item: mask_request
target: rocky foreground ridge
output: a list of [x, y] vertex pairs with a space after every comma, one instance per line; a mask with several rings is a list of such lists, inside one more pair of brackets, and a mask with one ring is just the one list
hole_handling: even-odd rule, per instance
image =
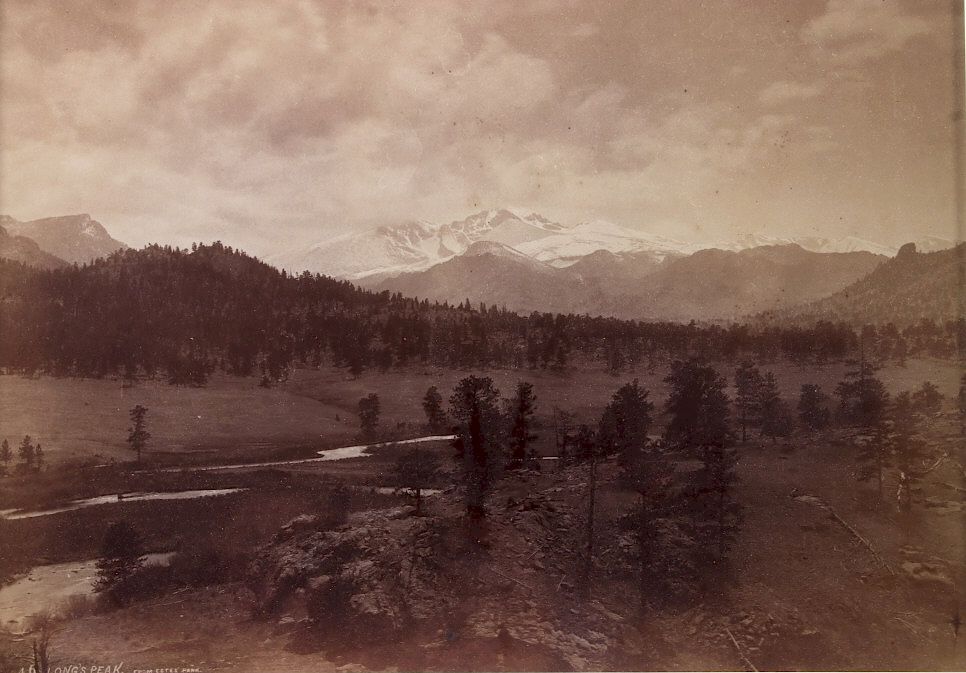
[[[739, 670], [747, 666], [742, 657], [775, 661], [824, 646], [821, 626], [791, 603], [775, 604], [761, 613], [729, 598], [692, 598], [640, 611], [636, 587], [635, 541], [612, 514], [627, 503], [600, 502], [593, 592], [584, 598], [579, 586], [586, 539], [585, 521], [586, 469], [577, 467], [536, 478], [514, 475], [504, 479], [491, 497], [489, 515], [482, 530], [469, 527], [458, 494], [452, 487], [424, 502], [425, 516], [415, 516], [411, 507], [359, 512], [338, 528], [320, 531], [324, 518], [306, 515], [289, 522], [251, 563], [248, 585], [256, 597], [256, 613], [291, 630], [293, 648], [337, 654], [360, 670], [634, 670], [644, 667]], [[603, 480], [612, 479], [615, 465], [605, 465]]]

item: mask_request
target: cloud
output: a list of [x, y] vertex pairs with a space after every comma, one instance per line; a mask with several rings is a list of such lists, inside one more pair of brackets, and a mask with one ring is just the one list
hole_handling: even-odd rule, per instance
[[911, 40], [928, 35], [934, 31], [936, 23], [924, 17], [904, 10], [898, 0], [828, 0], [824, 13], [808, 22], [802, 30], [801, 35], [804, 41], [812, 46], [817, 54], [832, 61], [847, 64], [858, 64], [903, 49]]
[[778, 105], [783, 103], [792, 102], [814, 97], [823, 93], [826, 87], [823, 82], [805, 83], [783, 80], [774, 82], [763, 89], [759, 94], [759, 101], [766, 105]]
[[[724, 6], [583, 3], [572, 0], [390, 3], [259, 0], [208, 1], [8, 0], [1, 4], [0, 77], [0, 204], [20, 218], [89, 211], [130, 244], [217, 238], [266, 254], [281, 245], [307, 243], [336, 233], [415, 218], [446, 221], [483, 206], [522, 203], [565, 221], [600, 216], [643, 227], [655, 222], [755, 221], [764, 183], [812, 179], [814, 154], [852, 145], [870, 123], [868, 106], [859, 93], [830, 109], [820, 95], [834, 90], [829, 57], [848, 59], [854, 78], [881, 87], [887, 77], [874, 68], [853, 68], [856, 60], [904, 47], [933, 30], [931, 17], [911, 16], [893, 3], [831, 2], [820, 17], [800, 17], [787, 30], [789, 42], [805, 38], [818, 58], [806, 59], [768, 31], [788, 5], [765, 2], [737, 15]], [[890, 165], [873, 154], [882, 143], [868, 143], [867, 165]], [[929, 77], [912, 68], [899, 74], [900, 84]], [[854, 163], [842, 162], [843, 185], [857, 175]], [[917, 145], [896, 146], [895, 155], [914, 155]]]
[[580, 39], [590, 38], [596, 35], [600, 32], [599, 26], [592, 23], [581, 23], [572, 30], [571, 36]]

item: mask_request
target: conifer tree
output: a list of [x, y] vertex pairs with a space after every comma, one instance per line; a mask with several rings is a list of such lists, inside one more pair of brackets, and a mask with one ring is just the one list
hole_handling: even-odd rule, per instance
[[869, 430], [874, 430], [885, 415], [889, 401], [889, 396], [883, 384], [875, 375], [875, 367], [864, 359], [853, 361], [853, 368], [846, 372], [845, 377], [836, 387], [836, 395], [840, 398], [839, 414], [844, 422]]
[[365, 397], [360, 399], [357, 406], [361, 432], [364, 438], [372, 438], [375, 434], [379, 423], [380, 411], [380, 401], [377, 393], [371, 393]]
[[921, 477], [919, 471], [925, 448], [925, 443], [919, 434], [921, 419], [911, 395], [907, 392], [903, 392], [896, 396], [890, 410], [891, 433], [889, 445], [895, 462], [897, 482], [896, 500], [898, 509], [903, 512], [908, 512], [911, 508]]
[[670, 393], [665, 405], [665, 413], [670, 417], [665, 432], [665, 441], [686, 455], [698, 458], [703, 466], [693, 477], [688, 489], [688, 500], [699, 560], [722, 568], [739, 530], [741, 519], [740, 507], [731, 492], [736, 481], [737, 454], [729, 424], [729, 401], [725, 392], [727, 383], [714, 369], [695, 360], [686, 362], [678, 361], [672, 364], [671, 372], [665, 381], [670, 387]]
[[35, 449], [32, 443], [31, 437], [29, 435], [25, 435], [18, 448], [18, 454], [23, 468], [29, 470], [34, 467], [35, 459]]
[[439, 458], [434, 454], [418, 448], [411, 448], [398, 457], [393, 467], [393, 476], [397, 485], [411, 489], [415, 497], [415, 511], [417, 515], [421, 513], [421, 506], [422, 490], [431, 487], [440, 478], [441, 470]]
[[868, 481], [875, 480], [878, 497], [881, 502], [883, 495], [883, 480], [885, 471], [891, 464], [890, 432], [886, 421], [883, 417], [872, 430], [872, 437], [865, 437], [861, 441], [856, 459], [859, 464], [857, 475], [858, 481]]
[[761, 434], [771, 438], [774, 443], [777, 437], [786, 437], [791, 434], [793, 421], [789, 407], [780, 397], [776, 378], [772, 372], [767, 372], [763, 379], [761, 387], [759, 400], [757, 405], [760, 411]]
[[137, 572], [143, 567], [143, 543], [140, 534], [126, 521], [111, 523], [107, 530], [101, 548], [101, 555], [96, 564], [97, 572], [94, 588], [96, 592], [104, 593], [117, 605], [125, 605], [130, 598], [133, 590], [132, 581]]
[[427, 390], [422, 402], [422, 406], [426, 416], [427, 422], [427, 426], [431, 431], [436, 432], [442, 431], [445, 427], [446, 423], [446, 414], [442, 405], [442, 397], [436, 386], [430, 386]]
[[750, 361], [745, 361], [738, 366], [735, 372], [734, 380], [736, 392], [735, 404], [738, 415], [738, 422], [741, 428], [742, 442], [747, 441], [747, 427], [756, 425], [759, 421], [760, 415], [759, 403], [761, 395], [760, 390], [763, 380], [759, 370]]
[[563, 466], [575, 460], [575, 451], [579, 451], [576, 443], [577, 437], [574, 426], [575, 414], [563, 410], [554, 405], [553, 410], [553, 424], [555, 444], [558, 459]]
[[670, 472], [666, 459], [658, 446], [648, 436], [652, 420], [653, 405], [649, 400], [649, 393], [636, 379], [617, 390], [602, 415], [599, 425], [599, 448], [591, 453], [592, 475], [596, 475], [598, 455], [617, 454], [620, 468], [619, 481], [622, 487], [635, 493], [636, 497], [634, 507], [625, 519], [630, 525], [637, 543], [638, 587], [640, 606], [643, 611], [656, 585], [653, 564], [655, 549], [661, 541], [655, 520], [669, 508], [668, 491]]
[[936, 385], [929, 381], [926, 381], [912, 394], [911, 401], [916, 411], [920, 413], [930, 415], [938, 413], [941, 409], [942, 405], [943, 396]]
[[602, 450], [607, 454], [617, 454], [621, 471], [633, 475], [639, 474], [638, 463], [644, 460], [648, 442], [648, 432], [650, 428], [653, 405], [648, 399], [649, 393], [636, 380], [622, 386], [615, 392], [603, 413], [599, 425], [599, 442]]
[[537, 436], [533, 432], [536, 397], [533, 392], [533, 385], [522, 381], [517, 384], [513, 398], [508, 402], [509, 422], [509, 437], [510, 459], [508, 465], [511, 469], [520, 469], [531, 456], [527, 454]]
[[596, 539], [595, 523], [597, 488], [598, 462], [601, 456], [594, 431], [588, 425], [581, 425], [578, 429], [575, 442], [578, 459], [588, 465], [588, 490], [586, 502], [587, 506], [585, 524], [585, 545], [581, 575], [580, 595], [584, 598], [590, 597]]
[[457, 438], [454, 443], [457, 453], [456, 457], [462, 468], [462, 480], [467, 513], [471, 519], [480, 519], [486, 516], [485, 501], [492, 485], [499, 478], [502, 465], [500, 445], [503, 433], [502, 415], [499, 408], [500, 396], [489, 377], [468, 376], [460, 381], [450, 398], [450, 414], [457, 424]]
[[957, 401], [958, 413], [960, 421], [960, 434], [966, 434], [966, 374], [961, 375]]
[[147, 408], [139, 404], [130, 410], [130, 418], [133, 426], [129, 428], [129, 433], [127, 441], [131, 450], [136, 452], [137, 458], [137, 462], [141, 463], [142, 453], [151, 435], [146, 429], [146, 420]]
[[12, 461], [13, 457], [8, 440], [5, 437], [0, 444], [0, 466], [1, 464], [5, 475], [9, 470], [9, 463]]
[[821, 387], [815, 384], [802, 384], [798, 405], [799, 418], [803, 427], [809, 430], [815, 431], [824, 429], [828, 425], [830, 418], [827, 395], [822, 392]]

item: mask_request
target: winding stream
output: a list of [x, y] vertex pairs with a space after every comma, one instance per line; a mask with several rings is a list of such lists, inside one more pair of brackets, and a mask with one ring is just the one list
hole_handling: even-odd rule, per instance
[[137, 492], [103, 495], [85, 499], [75, 500], [61, 506], [53, 508], [36, 510], [10, 509], [0, 510], [0, 518], [8, 520], [18, 520], [51, 515], [99, 505], [151, 500], [173, 500], [192, 499], [225, 495], [246, 490], [242, 488], [224, 488], [220, 489], [190, 490], [166, 492]]
[[240, 463], [235, 464], [179, 467], [160, 470], [162, 472], [203, 471], [212, 471], [236, 469], [261, 468], [316, 463], [364, 457], [371, 457], [369, 450], [397, 444], [402, 445], [443, 441], [455, 439], [457, 435], [434, 435], [404, 440], [358, 445], [318, 451], [317, 454], [321, 457], [276, 461]]

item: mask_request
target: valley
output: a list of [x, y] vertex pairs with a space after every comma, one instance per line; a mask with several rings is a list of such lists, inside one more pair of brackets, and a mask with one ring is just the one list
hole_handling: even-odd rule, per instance
[[[461, 253], [429, 268], [389, 278], [374, 273], [375, 291], [320, 275], [290, 276], [224, 244], [124, 249], [88, 265], [31, 266], [0, 259], [0, 322], [19, 325], [0, 342], [0, 439], [5, 440], [0, 487], [0, 657], [23, 658], [39, 637], [61, 663], [103, 652], [135, 665], [255, 670], [269, 661], [286, 668], [451, 670], [616, 670], [916, 666], [950, 667], [962, 659], [960, 639], [953, 633], [963, 562], [962, 323], [938, 291], [961, 264], [959, 248], [925, 254], [907, 245], [892, 259], [869, 252], [815, 253], [793, 244], [675, 254], [601, 248], [583, 257], [539, 259], [526, 227], [563, 236], [541, 217], [523, 226], [506, 216], [508, 243], [487, 239], [493, 221], [480, 219]], [[877, 319], [896, 302], [915, 302], [921, 292], [938, 299], [886, 322]], [[818, 315], [846, 315], [860, 306], [870, 324], [823, 321]], [[113, 564], [130, 564], [123, 580], [110, 580]]]
[[[129, 498], [33, 517], [0, 519], [0, 543], [7, 552], [0, 567], [10, 582], [35, 567], [40, 574], [73, 563], [88, 568], [109, 523], [122, 517], [141, 531], [147, 552], [173, 554], [172, 566], [158, 566], [155, 592], [120, 609], [100, 609], [84, 591], [63, 593], [54, 611], [68, 616], [53, 630], [52, 651], [86, 659], [104, 651], [133, 665], [152, 666], [161, 661], [210, 670], [255, 669], [269, 661], [288, 668], [355, 666], [378, 671], [392, 664], [435, 671], [446, 663], [512, 669], [741, 668], [746, 658], [759, 668], [888, 666], [949, 668], [963, 656], [948, 624], [954, 604], [942, 589], [966, 572], [962, 559], [961, 511], [952, 506], [965, 479], [952, 462], [940, 464], [924, 482], [923, 505], [906, 515], [877, 500], [872, 486], [855, 482], [858, 439], [838, 428], [815, 435], [739, 441], [737, 498], [746, 513], [732, 562], [735, 580], [701, 601], [638, 614], [621, 518], [629, 503], [613, 458], [600, 465], [598, 505], [600, 555], [591, 603], [579, 598], [580, 526], [560, 528], [557, 519], [576, 523], [586, 502], [587, 466], [546, 460], [540, 471], [506, 476], [494, 492], [484, 557], [477, 558], [463, 538], [458, 492], [450, 486], [459, 474], [448, 439], [428, 446], [443, 462], [442, 493], [425, 501], [426, 516], [410, 518], [412, 497], [388, 490], [397, 451], [374, 447], [368, 456], [246, 469], [176, 470], [236, 461], [240, 455], [256, 463], [333, 448], [341, 435], [358, 437], [358, 416], [349, 401], [375, 391], [384, 402], [380, 423], [382, 439], [407, 439], [423, 433], [421, 395], [431, 384], [446, 392], [473, 372], [418, 368], [348, 377], [341, 369], [296, 370], [288, 381], [267, 391], [243, 379], [215, 377], [205, 388], [188, 389], [190, 405], [179, 395], [161, 395], [161, 383], [2, 377], [3, 389], [19, 393], [4, 400], [4, 431], [18, 436], [30, 414], [55, 402], [65, 419], [57, 441], [38, 436], [48, 446], [50, 465], [41, 475], [0, 478], [0, 508], [49, 506], [104, 494], [215, 489], [215, 497], [158, 500]], [[437, 549], [427, 559], [457, 553], [453, 564], [432, 584], [419, 568], [409, 595], [417, 612], [435, 605], [401, 641], [348, 640], [336, 646], [344, 631], [319, 631], [301, 598], [288, 599], [266, 619], [250, 617], [259, 599], [250, 582], [262, 555], [281, 559], [313, 536], [353, 534], [366, 525], [382, 546], [357, 545], [353, 553], [379, 564], [403, 562], [409, 537], [432, 528]], [[649, 390], [659, 408], [667, 398], [667, 362], [615, 374], [585, 366], [564, 373], [541, 370], [482, 372], [507, 392], [521, 379], [532, 382], [537, 396], [534, 450], [554, 456], [560, 423], [594, 422], [615, 389], [633, 377]], [[911, 359], [902, 366], [886, 365], [877, 374], [891, 395], [931, 380], [948, 400], [959, 391], [959, 367], [941, 359]], [[842, 361], [812, 368], [776, 360], [763, 366], [777, 375], [780, 395], [791, 403], [805, 382], [831, 390], [849, 368]], [[124, 446], [124, 408], [111, 395], [150, 406], [151, 448], [140, 467]], [[290, 419], [288, 435], [253, 437], [245, 424], [229, 424], [231, 418], [255, 418], [271, 394], [269, 406]], [[962, 452], [955, 412], [948, 404], [928, 421], [929, 443]], [[185, 410], [199, 411], [223, 438], [199, 451], [189, 438], [195, 420]], [[203, 584], [192, 583], [193, 558], [214, 566]], [[456, 638], [440, 643], [437, 629], [455, 629]], [[812, 501], [829, 505], [853, 533]], [[306, 404], [302, 422], [286, 411]], [[84, 416], [88, 424], [74, 430], [70, 419]], [[60, 444], [87, 447], [84, 451], [58, 451]], [[735, 364], [720, 360], [714, 367], [727, 372]], [[461, 600], [445, 607], [459, 585]], [[665, 421], [659, 415], [654, 433], [662, 433]], [[109, 467], [101, 462], [107, 453], [117, 458]], [[66, 393], [84, 384], [86, 395]]]
[[865, 0], [648, 2], [437, 0], [431, 2], [2, 0], [0, 38], [0, 673], [418, 673], [652, 671], [964, 671], [966, 663], [966, 212], [964, 207], [963, 14], [957, 3]]

